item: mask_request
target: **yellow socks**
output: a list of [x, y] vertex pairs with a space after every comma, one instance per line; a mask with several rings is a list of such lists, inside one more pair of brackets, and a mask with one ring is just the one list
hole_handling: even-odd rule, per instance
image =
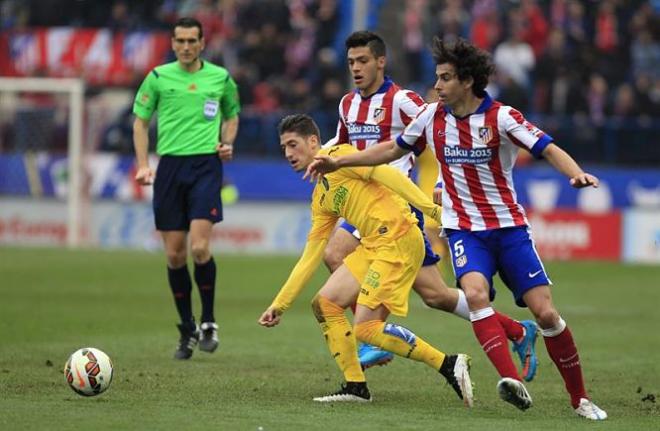
[[444, 353], [436, 349], [417, 336], [408, 329], [396, 324], [375, 320], [364, 322], [356, 325], [355, 332], [357, 337], [360, 341], [374, 345], [403, 357], [406, 357], [418, 361], [423, 362], [436, 370], [440, 369], [445, 357]]
[[316, 295], [312, 302], [312, 307], [316, 318], [319, 323], [327, 344], [332, 355], [343, 374], [347, 382], [365, 382], [366, 380], [358, 359], [356, 338], [352, 328], [346, 317], [342, 308], [322, 296]]

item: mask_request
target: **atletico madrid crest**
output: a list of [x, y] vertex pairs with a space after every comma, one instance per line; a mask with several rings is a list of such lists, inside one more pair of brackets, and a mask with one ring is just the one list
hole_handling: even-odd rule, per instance
[[493, 138], [492, 128], [490, 126], [486, 126], [484, 127], [479, 127], [478, 131], [479, 139], [480, 137], [482, 143], [484, 144], [488, 144]]
[[377, 108], [374, 110], [373, 119], [375, 124], [379, 124], [382, 120], [384, 120], [386, 113], [386, 108], [379, 107], [381, 108]]

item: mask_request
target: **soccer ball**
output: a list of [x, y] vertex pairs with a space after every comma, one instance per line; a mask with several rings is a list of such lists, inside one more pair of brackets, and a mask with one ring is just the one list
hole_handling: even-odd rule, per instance
[[106, 391], [112, 381], [113, 373], [113, 365], [108, 355], [98, 349], [90, 347], [86, 347], [76, 351], [70, 356], [65, 365], [64, 370], [64, 374], [67, 382], [72, 389], [81, 396], [94, 396]]

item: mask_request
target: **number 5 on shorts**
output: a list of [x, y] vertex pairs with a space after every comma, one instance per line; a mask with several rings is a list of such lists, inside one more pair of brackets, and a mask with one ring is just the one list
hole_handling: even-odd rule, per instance
[[462, 256], [464, 253], [465, 252], [463, 244], [462, 245], [463, 240], [462, 239], [454, 243], [454, 257], [456, 258]]

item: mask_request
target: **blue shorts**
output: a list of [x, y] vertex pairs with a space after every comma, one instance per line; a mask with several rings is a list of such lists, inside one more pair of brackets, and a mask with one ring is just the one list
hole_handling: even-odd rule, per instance
[[469, 231], [448, 229], [444, 230], [448, 238], [453, 267], [457, 281], [466, 273], [475, 271], [481, 273], [488, 280], [490, 287], [490, 300], [494, 300], [496, 291], [493, 287], [493, 276], [497, 272], [505, 285], [509, 288], [515, 298], [516, 304], [522, 307], [526, 306], [522, 298], [525, 292], [537, 286], [552, 284], [546, 273], [527, 226], [495, 229], [483, 231]]
[[154, 211], [156, 228], [161, 231], [188, 231], [192, 219], [205, 219], [215, 223], [221, 221], [223, 217], [221, 197], [221, 191], [223, 179], [223, 168], [222, 163], [216, 153], [207, 155], [175, 156], [162, 156], [157, 169], [154, 185], [153, 207]]
[[[412, 211], [417, 218], [418, 222], [417, 224], [422, 232], [425, 246], [425, 254], [422, 266], [428, 266], [433, 265], [440, 261], [441, 257], [435, 254], [425, 233], [424, 232], [424, 222], [423, 213], [419, 210], [411, 206]], [[359, 240], [360, 240], [360, 234], [356, 227], [345, 221], [343, 221], [339, 227], [345, 230]]]

